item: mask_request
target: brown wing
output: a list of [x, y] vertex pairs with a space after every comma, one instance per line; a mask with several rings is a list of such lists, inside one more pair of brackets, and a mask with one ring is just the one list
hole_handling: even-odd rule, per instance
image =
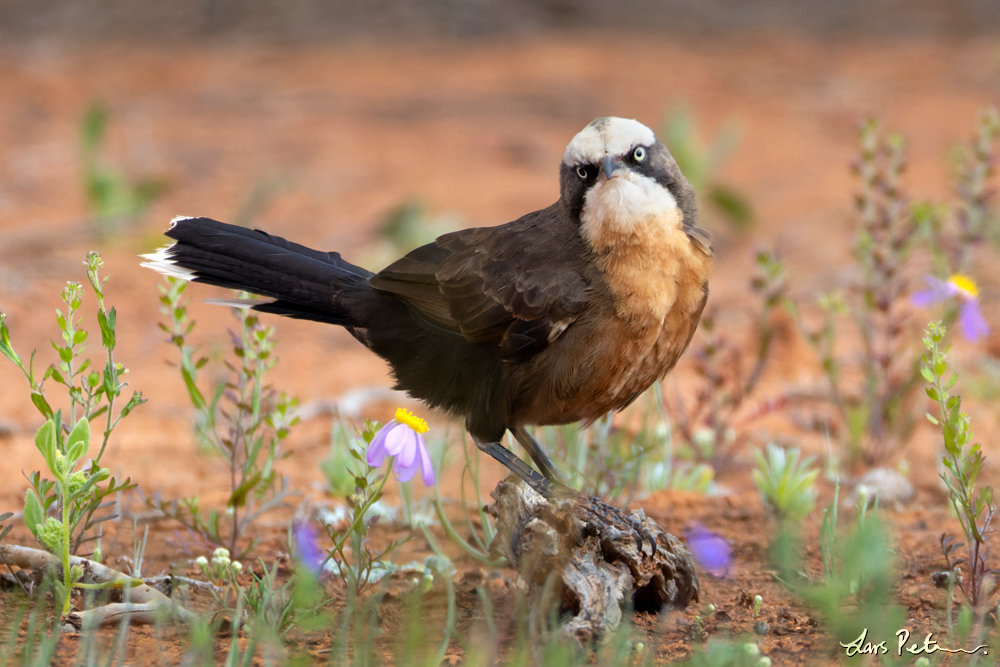
[[586, 304], [589, 292], [583, 271], [587, 251], [574, 226], [565, 220], [561, 208], [555, 205], [499, 227], [471, 229], [444, 235], [431, 244], [418, 248], [372, 277], [369, 282], [375, 288], [396, 294], [432, 324], [461, 335], [470, 342], [499, 345], [506, 359], [524, 359], [538, 353], [556, 339], [575, 320]]

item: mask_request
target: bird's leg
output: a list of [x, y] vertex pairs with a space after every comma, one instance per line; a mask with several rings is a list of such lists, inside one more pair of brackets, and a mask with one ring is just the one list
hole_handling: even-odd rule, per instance
[[531, 487], [535, 491], [547, 499], [553, 498], [556, 492], [556, 486], [505, 447], [499, 442], [482, 442], [474, 438], [477, 447], [502, 464]]
[[482, 443], [475, 439], [477, 447], [501, 463], [538, 493], [550, 501], [557, 496], [577, 496], [579, 508], [596, 523], [630, 529], [635, 533], [637, 542], [641, 551], [644, 540], [648, 540], [655, 554], [657, 541], [645, 526], [628, 514], [596, 497], [586, 496], [578, 492], [568, 485], [540, 444], [521, 425], [510, 429], [513, 435], [526, 450], [542, 471], [544, 476], [529, 466], [499, 442]]
[[557, 485], [569, 488], [568, 484], [544, 449], [523, 426], [519, 425], [509, 429], [515, 438], [528, 453], [545, 478]]

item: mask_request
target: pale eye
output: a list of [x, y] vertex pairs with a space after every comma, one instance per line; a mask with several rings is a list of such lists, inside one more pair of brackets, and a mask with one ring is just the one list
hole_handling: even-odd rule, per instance
[[636, 162], [640, 163], [644, 161], [647, 155], [645, 148], [640, 146], [635, 149], [633, 153], [633, 158]]
[[588, 174], [587, 168], [583, 166], [579, 166], [576, 170], [577, 175], [583, 180], [587, 180]]

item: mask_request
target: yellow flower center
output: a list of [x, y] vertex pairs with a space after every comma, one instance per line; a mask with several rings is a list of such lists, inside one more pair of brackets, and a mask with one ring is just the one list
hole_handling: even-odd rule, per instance
[[963, 275], [957, 274], [951, 276], [948, 281], [951, 284], [968, 296], [972, 298], [978, 298], [978, 290], [974, 281], [970, 277]]
[[416, 432], [422, 434], [429, 430], [429, 426], [425, 420], [414, 415], [408, 410], [402, 408], [398, 408], [395, 415], [395, 419], [399, 422], [408, 426]]

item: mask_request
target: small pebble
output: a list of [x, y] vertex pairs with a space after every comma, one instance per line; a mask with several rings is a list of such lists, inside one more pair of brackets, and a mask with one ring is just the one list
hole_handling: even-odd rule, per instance
[[769, 632], [770, 628], [769, 623], [762, 620], [755, 623], [753, 629], [755, 633], [761, 636], [765, 635]]
[[894, 470], [886, 468], [875, 468], [864, 475], [857, 483], [851, 502], [856, 505], [861, 494], [867, 496], [869, 504], [874, 503], [877, 495], [880, 508], [893, 507], [900, 509], [912, 500], [915, 492], [913, 486], [906, 477]]

